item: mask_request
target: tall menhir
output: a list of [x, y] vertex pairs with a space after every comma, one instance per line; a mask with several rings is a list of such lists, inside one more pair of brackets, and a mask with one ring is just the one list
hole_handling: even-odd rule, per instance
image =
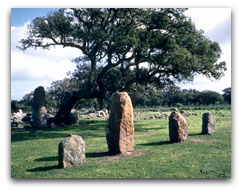
[[133, 151], [134, 145], [134, 131], [133, 112], [133, 108], [131, 100], [127, 92], [116, 92], [112, 94], [112, 95], [109, 102], [110, 102], [110, 115], [108, 121], [106, 133], [106, 137], [108, 146], [109, 153], [112, 154], [126, 153], [132, 151]]
[[32, 107], [33, 125], [34, 128], [39, 129], [46, 128], [47, 126], [47, 120], [46, 115], [47, 111], [45, 105], [46, 107], [46, 102], [45, 91], [43, 87], [41, 85], [34, 90], [33, 104]]

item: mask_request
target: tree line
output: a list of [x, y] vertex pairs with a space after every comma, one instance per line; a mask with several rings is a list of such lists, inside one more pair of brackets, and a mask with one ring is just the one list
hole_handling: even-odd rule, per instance
[[[231, 87], [226, 88], [223, 90], [223, 94], [213, 91], [206, 90], [204, 91], [199, 91], [195, 89], [182, 89], [179, 87], [174, 85], [163, 89], [155, 88], [152, 86], [141, 87], [137, 87], [128, 94], [131, 96], [132, 102], [134, 107], [156, 107], [160, 106], [167, 107], [176, 107], [198, 105], [204, 105], [231, 104]], [[77, 85], [73, 83], [72, 79], [68, 78], [64, 78], [63, 80], [58, 80], [52, 82], [50, 87], [47, 87], [46, 94], [47, 108], [51, 109], [58, 109], [61, 105], [67, 94], [72, 91], [75, 90]], [[21, 101], [12, 100], [11, 103], [12, 110], [15, 111], [19, 108], [29, 111], [31, 111], [33, 99], [33, 91], [23, 96]], [[86, 100], [81, 100], [74, 105], [75, 109], [89, 108], [93, 108], [98, 110], [100, 108], [99, 103], [97, 99], [84, 99]], [[104, 107], [108, 108], [108, 102], [104, 102]]]
[[152, 107], [161, 106], [176, 107], [202, 105], [209, 106], [207, 105], [227, 104], [231, 104], [231, 89], [230, 87], [223, 90], [223, 94], [218, 93], [218, 92], [207, 90], [203, 91], [199, 91], [195, 89], [181, 89], [177, 86], [173, 86], [168, 90], [162, 90], [156, 91], [152, 90], [149, 95], [147, 95], [141, 94], [136, 97], [133, 98], [133, 103], [135, 106], [142, 107]]

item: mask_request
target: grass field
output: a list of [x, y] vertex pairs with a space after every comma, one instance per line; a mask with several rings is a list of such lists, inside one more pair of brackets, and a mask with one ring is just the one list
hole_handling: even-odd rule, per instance
[[[107, 156], [107, 147], [105, 135], [106, 127], [106, 120], [82, 120], [79, 125], [73, 126], [65, 126], [47, 130], [34, 130], [12, 129], [11, 134], [11, 177], [14, 178], [231, 178], [231, 110], [223, 109], [225, 110], [210, 110], [214, 117], [217, 132], [213, 135], [201, 135], [202, 119], [202, 114], [208, 111], [202, 110], [196, 110], [198, 115], [186, 117], [189, 127], [189, 135], [187, 141], [181, 144], [172, 144], [169, 142], [168, 127], [168, 119], [135, 121], [135, 137], [134, 152], [131, 154], [111, 156]], [[80, 166], [62, 169], [58, 168], [58, 143], [69, 134], [81, 135], [86, 143], [86, 163]]]

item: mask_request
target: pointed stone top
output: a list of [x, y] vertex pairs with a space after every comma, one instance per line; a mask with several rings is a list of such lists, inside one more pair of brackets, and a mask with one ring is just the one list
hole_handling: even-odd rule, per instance
[[43, 106], [47, 105], [46, 104], [46, 100], [44, 87], [42, 86], [37, 87], [34, 91], [33, 103], [33, 107], [38, 107], [36, 108]]

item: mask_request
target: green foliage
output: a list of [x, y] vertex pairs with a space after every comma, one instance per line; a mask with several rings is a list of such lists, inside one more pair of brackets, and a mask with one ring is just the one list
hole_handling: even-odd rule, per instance
[[54, 106], [57, 108], [59, 108], [65, 97], [66, 93], [71, 92], [73, 90], [75, 90], [75, 85], [72, 80], [68, 78], [65, 78], [62, 80], [53, 81], [50, 86], [50, 87], [47, 88], [47, 94], [46, 94], [48, 98], [47, 101], [49, 101], [49, 105]]
[[196, 90], [190, 89], [189, 90], [185, 89], [181, 90], [179, 87], [175, 86], [171, 86], [166, 89], [152, 89], [152, 87], [148, 87], [144, 88], [147, 90], [141, 89], [140, 90], [140, 91], [133, 93], [134, 92], [129, 93], [131, 96], [133, 104], [136, 107], [145, 107], [166, 106], [174, 106], [178, 107], [196, 105], [216, 105], [223, 104], [224, 100], [223, 96], [216, 92], [212, 91], [203, 91], [201, 92]]
[[[187, 141], [181, 144], [170, 144], [168, 133], [168, 119], [154, 120], [150, 120], [135, 122], [135, 149], [133, 153], [129, 155], [106, 156], [107, 146], [105, 136], [106, 122], [98, 120], [81, 121], [79, 126], [65, 126], [47, 130], [23, 130], [17, 129], [11, 131], [11, 177], [14, 178], [231, 178], [231, 114], [230, 110], [206, 110], [197, 110], [198, 115], [186, 117], [189, 127], [189, 135]], [[58, 168], [58, 143], [69, 134], [76, 134], [82, 136], [86, 144], [86, 163], [80, 166], [62, 169]], [[211, 112], [214, 118], [216, 126], [216, 133], [213, 135], [201, 135], [202, 119], [202, 114], [207, 111]], [[191, 111], [185, 111], [190, 113]]]
[[24, 95], [21, 101], [17, 103], [21, 103], [24, 105], [20, 108], [23, 110], [28, 111], [32, 111], [32, 107], [34, 94], [34, 91], [32, 91], [29, 93]]
[[183, 107], [183, 104], [179, 103], [175, 103], [177, 104], [175, 105], [178, 109], [179, 108]]
[[17, 112], [19, 108], [17, 105], [18, 101], [14, 100], [12, 100], [11, 103], [11, 112]]
[[231, 104], [231, 87], [227, 88], [226, 88], [222, 91], [224, 92], [223, 95], [225, 101], [229, 104]]
[[[192, 81], [195, 74], [202, 74], [210, 78], [219, 79], [227, 68], [225, 62], [217, 63], [221, 54], [221, 50], [218, 43], [210, 41], [201, 31], [197, 31], [194, 25], [190, 19], [184, 15], [184, 9], [166, 8], [156, 9], [106, 8], [92, 9], [59, 9], [49, 14], [45, 17], [38, 17], [32, 21], [28, 27], [29, 31], [27, 39], [22, 39], [20, 49], [25, 50], [31, 47], [36, 48], [40, 47], [46, 49], [58, 45], [65, 47], [72, 47], [81, 50], [82, 55], [74, 60], [77, 64], [77, 68], [72, 75], [81, 87], [87, 88], [87, 90], [98, 89], [100, 99], [104, 98], [112, 92], [119, 90], [124, 90], [128, 91], [131, 87], [136, 85], [157, 84], [161, 87], [180, 81]], [[109, 84], [113, 78], [114, 88]]]
[[96, 99], [83, 99], [79, 100], [75, 105], [74, 108], [76, 109], [80, 109], [87, 108], [85, 109], [93, 108], [97, 110], [99, 109], [99, 105]]
[[224, 100], [223, 96], [216, 92], [212, 91], [204, 91], [202, 92], [195, 98], [200, 104], [205, 105], [213, 104], [222, 103]]

